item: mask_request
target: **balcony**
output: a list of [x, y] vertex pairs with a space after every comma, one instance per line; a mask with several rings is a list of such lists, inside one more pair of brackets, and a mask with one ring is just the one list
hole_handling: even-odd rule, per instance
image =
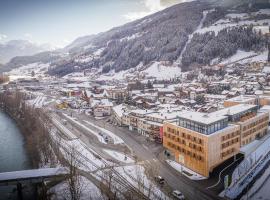
[[254, 112], [250, 113], [248, 113], [243, 116], [240, 118], [240, 122], [245, 122], [247, 120], [252, 118], [256, 116], [256, 113]]

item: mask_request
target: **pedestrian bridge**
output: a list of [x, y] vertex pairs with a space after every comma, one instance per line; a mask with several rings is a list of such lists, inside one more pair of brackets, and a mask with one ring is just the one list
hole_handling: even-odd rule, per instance
[[47, 180], [55, 179], [60, 178], [64, 178], [69, 172], [70, 171], [66, 168], [60, 167], [62, 168], [47, 168], [35, 169], [18, 171], [6, 172], [0, 173], [0, 186], [11, 185], [15, 185], [19, 183], [21, 184], [34, 183], [40, 183]]

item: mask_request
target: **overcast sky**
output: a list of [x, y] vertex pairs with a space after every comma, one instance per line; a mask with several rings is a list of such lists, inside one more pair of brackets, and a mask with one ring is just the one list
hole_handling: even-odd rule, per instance
[[0, 0], [0, 42], [16, 39], [25, 39], [39, 43], [48, 43], [60, 47], [66, 45], [78, 37], [81, 36], [93, 34], [105, 31], [113, 27], [121, 25], [130, 21], [158, 11], [176, 3], [178, 3], [185, 0]]

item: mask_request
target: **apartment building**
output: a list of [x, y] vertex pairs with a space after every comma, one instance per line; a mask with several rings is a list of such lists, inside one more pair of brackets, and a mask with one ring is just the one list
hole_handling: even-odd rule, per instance
[[137, 130], [140, 134], [142, 130], [144, 130], [144, 128], [142, 128], [142, 127], [144, 123], [143, 123], [145, 116], [146, 115], [154, 112], [156, 111], [150, 110], [137, 109], [135, 110], [131, 110], [128, 115], [129, 116], [125, 116], [125, 117], [130, 119], [126, 121], [129, 121], [129, 129], [132, 130]]
[[257, 105], [258, 103], [258, 101], [256, 97], [252, 95], [248, 96], [249, 95], [241, 95], [236, 97], [235, 97], [224, 101], [223, 105], [225, 106], [223, 107], [229, 107], [234, 106], [240, 104], [246, 104]]
[[241, 95], [236, 97], [235, 97], [224, 101], [224, 107], [228, 107], [240, 104], [246, 104], [257, 105], [261, 106], [270, 105], [270, 96], [264, 95], [257, 95], [259, 96], [251, 95]]
[[113, 100], [117, 100], [122, 101], [126, 99], [128, 95], [128, 90], [127, 92], [126, 88], [111, 88], [106, 90], [108, 94], [108, 98], [109, 98]]
[[176, 161], [182, 164], [188, 168], [206, 177], [213, 171], [213, 169], [228, 159], [239, 153], [241, 147], [266, 134], [269, 120], [268, 113], [258, 112], [258, 108], [256, 105], [241, 104], [208, 114], [197, 112], [187, 112], [178, 117], [177, 122], [165, 122], [163, 128], [163, 146], [169, 151]]
[[138, 118], [137, 124], [138, 128], [138, 133], [139, 133], [148, 137], [150, 137], [154, 139], [160, 139], [160, 142], [162, 139], [163, 131], [163, 124], [165, 120], [168, 121], [172, 121], [176, 119], [178, 114], [180, 114], [180, 112], [172, 111], [164, 111], [160, 110], [159, 112], [154, 112], [145, 114], [144, 117], [145, 118]]

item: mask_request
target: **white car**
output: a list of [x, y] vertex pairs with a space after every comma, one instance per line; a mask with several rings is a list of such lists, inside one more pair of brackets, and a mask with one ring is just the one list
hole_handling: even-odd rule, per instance
[[178, 190], [174, 190], [172, 193], [172, 194], [176, 199], [183, 200], [185, 199], [184, 195], [179, 191]]

